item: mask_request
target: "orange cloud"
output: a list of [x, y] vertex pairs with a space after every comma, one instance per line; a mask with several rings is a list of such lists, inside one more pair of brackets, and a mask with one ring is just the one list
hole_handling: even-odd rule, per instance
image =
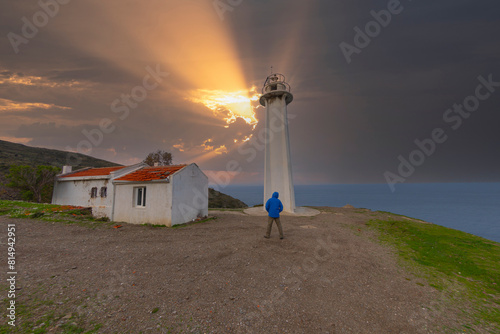
[[54, 104], [36, 103], [18, 102], [6, 99], [0, 98], [0, 111], [5, 112], [21, 111], [37, 109], [49, 109], [53, 108], [62, 109], [70, 109], [72, 108], [62, 106], [58, 106]]

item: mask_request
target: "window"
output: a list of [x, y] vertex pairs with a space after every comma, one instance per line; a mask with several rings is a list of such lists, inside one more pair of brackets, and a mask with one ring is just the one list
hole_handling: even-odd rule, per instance
[[100, 197], [104, 197], [103, 198], [107, 197], [107, 187], [101, 187], [100, 190]]
[[97, 196], [97, 187], [93, 187], [92, 189], [91, 187], [91, 198], [96, 198]]
[[145, 207], [146, 205], [146, 187], [136, 187], [135, 189], [134, 187], [135, 206], [138, 207]]
[[272, 91], [277, 90], [278, 86], [275, 84], [273, 85], [271, 85], [271, 90], [274, 90]]

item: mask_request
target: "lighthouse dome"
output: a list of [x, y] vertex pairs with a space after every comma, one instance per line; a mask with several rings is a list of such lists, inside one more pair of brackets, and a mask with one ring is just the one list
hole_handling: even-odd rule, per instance
[[285, 80], [285, 75], [278, 73], [273, 73], [267, 77], [262, 89], [262, 95], [260, 99], [261, 105], [265, 106], [265, 100], [268, 98], [280, 96], [285, 96], [286, 102], [288, 104], [293, 101], [293, 96], [291, 93], [291, 89], [289, 84]]

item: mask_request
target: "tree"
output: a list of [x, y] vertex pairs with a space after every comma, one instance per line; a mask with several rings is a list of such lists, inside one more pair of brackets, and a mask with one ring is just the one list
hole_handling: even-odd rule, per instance
[[154, 166], [156, 162], [158, 165], [163, 166], [171, 165], [173, 159], [172, 154], [166, 151], [161, 150], [157, 150], [156, 152], [149, 153], [147, 157], [145, 158], [143, 162], [151, 166]]
[[53, 186], [55, 175], [61, 171], [58, 167], [41, 165], [36, 167], [23, 165], [24, 166], [20, 166], [15, 165], [10, 167], [9, 173], [7, 177], [10, 181], [8, 184], [9, 187], [17, 188], [22, 191], [24, 199], [29, 200], [34, 200], [40, 203], [44, 197], [50, 199], [52, 186]]

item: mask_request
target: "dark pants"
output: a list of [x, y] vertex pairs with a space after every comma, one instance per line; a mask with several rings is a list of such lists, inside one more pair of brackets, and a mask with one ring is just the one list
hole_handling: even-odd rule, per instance
[[267, 228], [266, 237], [270, 237], [273, 221], [275, 221], [279, 231], [280, 237], [281, 238], [283, 238], [283, 231], [279, 216], [278, 218], [268, 217], [268, 224]]

